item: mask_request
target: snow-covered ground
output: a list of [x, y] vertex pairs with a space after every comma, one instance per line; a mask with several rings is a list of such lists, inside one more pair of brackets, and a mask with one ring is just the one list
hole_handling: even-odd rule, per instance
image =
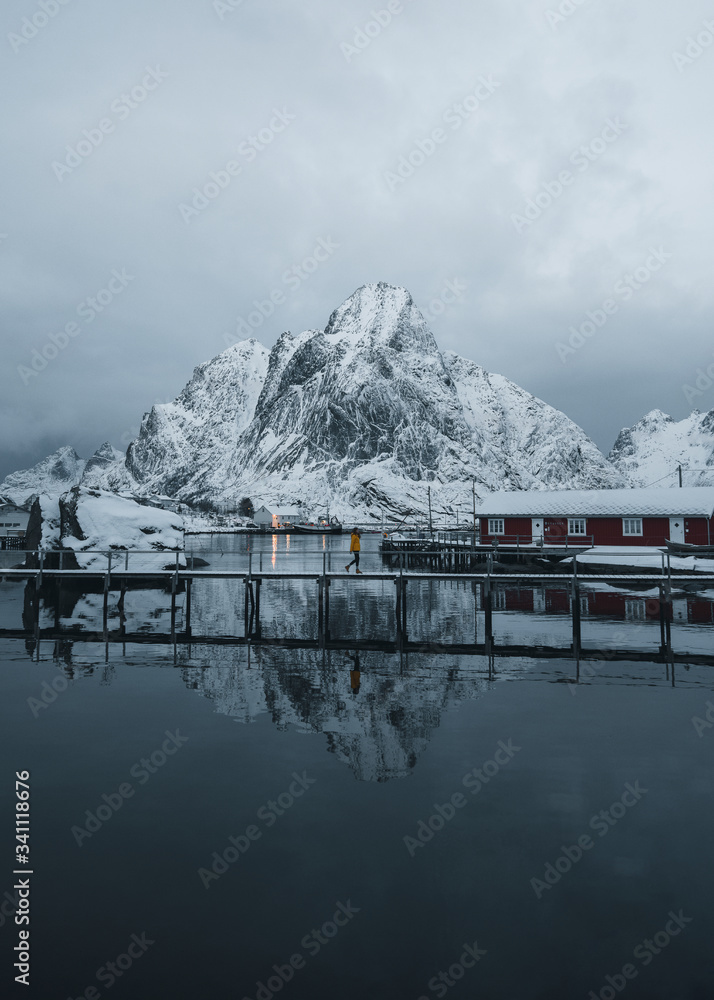
[[[585, 568], [597, 565], [660, 571], [668, 566], [668, 556], [662, 549], [654, 547], [638, 547], [598, 546], [577, 556], [577, 564]], [[669, 555], [670, 568], [679, 572], [714, 574], [714, 559], [691, 556], [682, 557]], [[573, 556], [561, 561], [571, 565]]]

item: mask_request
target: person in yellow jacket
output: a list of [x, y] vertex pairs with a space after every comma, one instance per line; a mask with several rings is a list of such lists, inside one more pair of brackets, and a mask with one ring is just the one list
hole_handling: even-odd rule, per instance
[[361, 570], [359, 569], [360, 551], [361, 547], [360, 540], [360, 532], [356, 526], [351, 533], [350, 552], [353, 556], [352, 561], [344, 567], [349, 574], [350, 567], [354, 564], [356, 568], [356, 573], [361, 575]]

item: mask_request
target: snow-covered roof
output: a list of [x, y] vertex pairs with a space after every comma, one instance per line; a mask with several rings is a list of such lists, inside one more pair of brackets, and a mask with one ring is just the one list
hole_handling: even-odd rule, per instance
[[641, 488], [598, 490], [518, 491], [498, 491], [485, 498], [476, 513], [483, 517], [508, 516], [512, 517], [583, 516], [597, 517], [618, 516], [700, 516], [710, 518], [714, 512], [714, 487], [685, 487], [681, 488]]

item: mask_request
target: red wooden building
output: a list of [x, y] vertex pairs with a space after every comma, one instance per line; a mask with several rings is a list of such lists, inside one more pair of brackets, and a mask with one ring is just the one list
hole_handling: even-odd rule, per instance
[[714, 543], [714, 487], [687, 487], [683, 488], [642, 488], [580, 491], [496, 491], [483, 501], [479, 511], [482, 543], [533, 544], [541, 541], [545, 544], [632, 546], [662, 546], [667, 541], [706, 545]]

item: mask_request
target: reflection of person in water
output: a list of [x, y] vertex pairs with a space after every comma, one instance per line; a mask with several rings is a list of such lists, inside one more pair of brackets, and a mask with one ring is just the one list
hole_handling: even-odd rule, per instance
[[348, 653], [348, 659], [353, 662], [353, 666], [350, 670], [350, 685], [353, 696], [357, 695], [360, 689], [361, 679], [359, 652], [357, 650], [354, 655]]

